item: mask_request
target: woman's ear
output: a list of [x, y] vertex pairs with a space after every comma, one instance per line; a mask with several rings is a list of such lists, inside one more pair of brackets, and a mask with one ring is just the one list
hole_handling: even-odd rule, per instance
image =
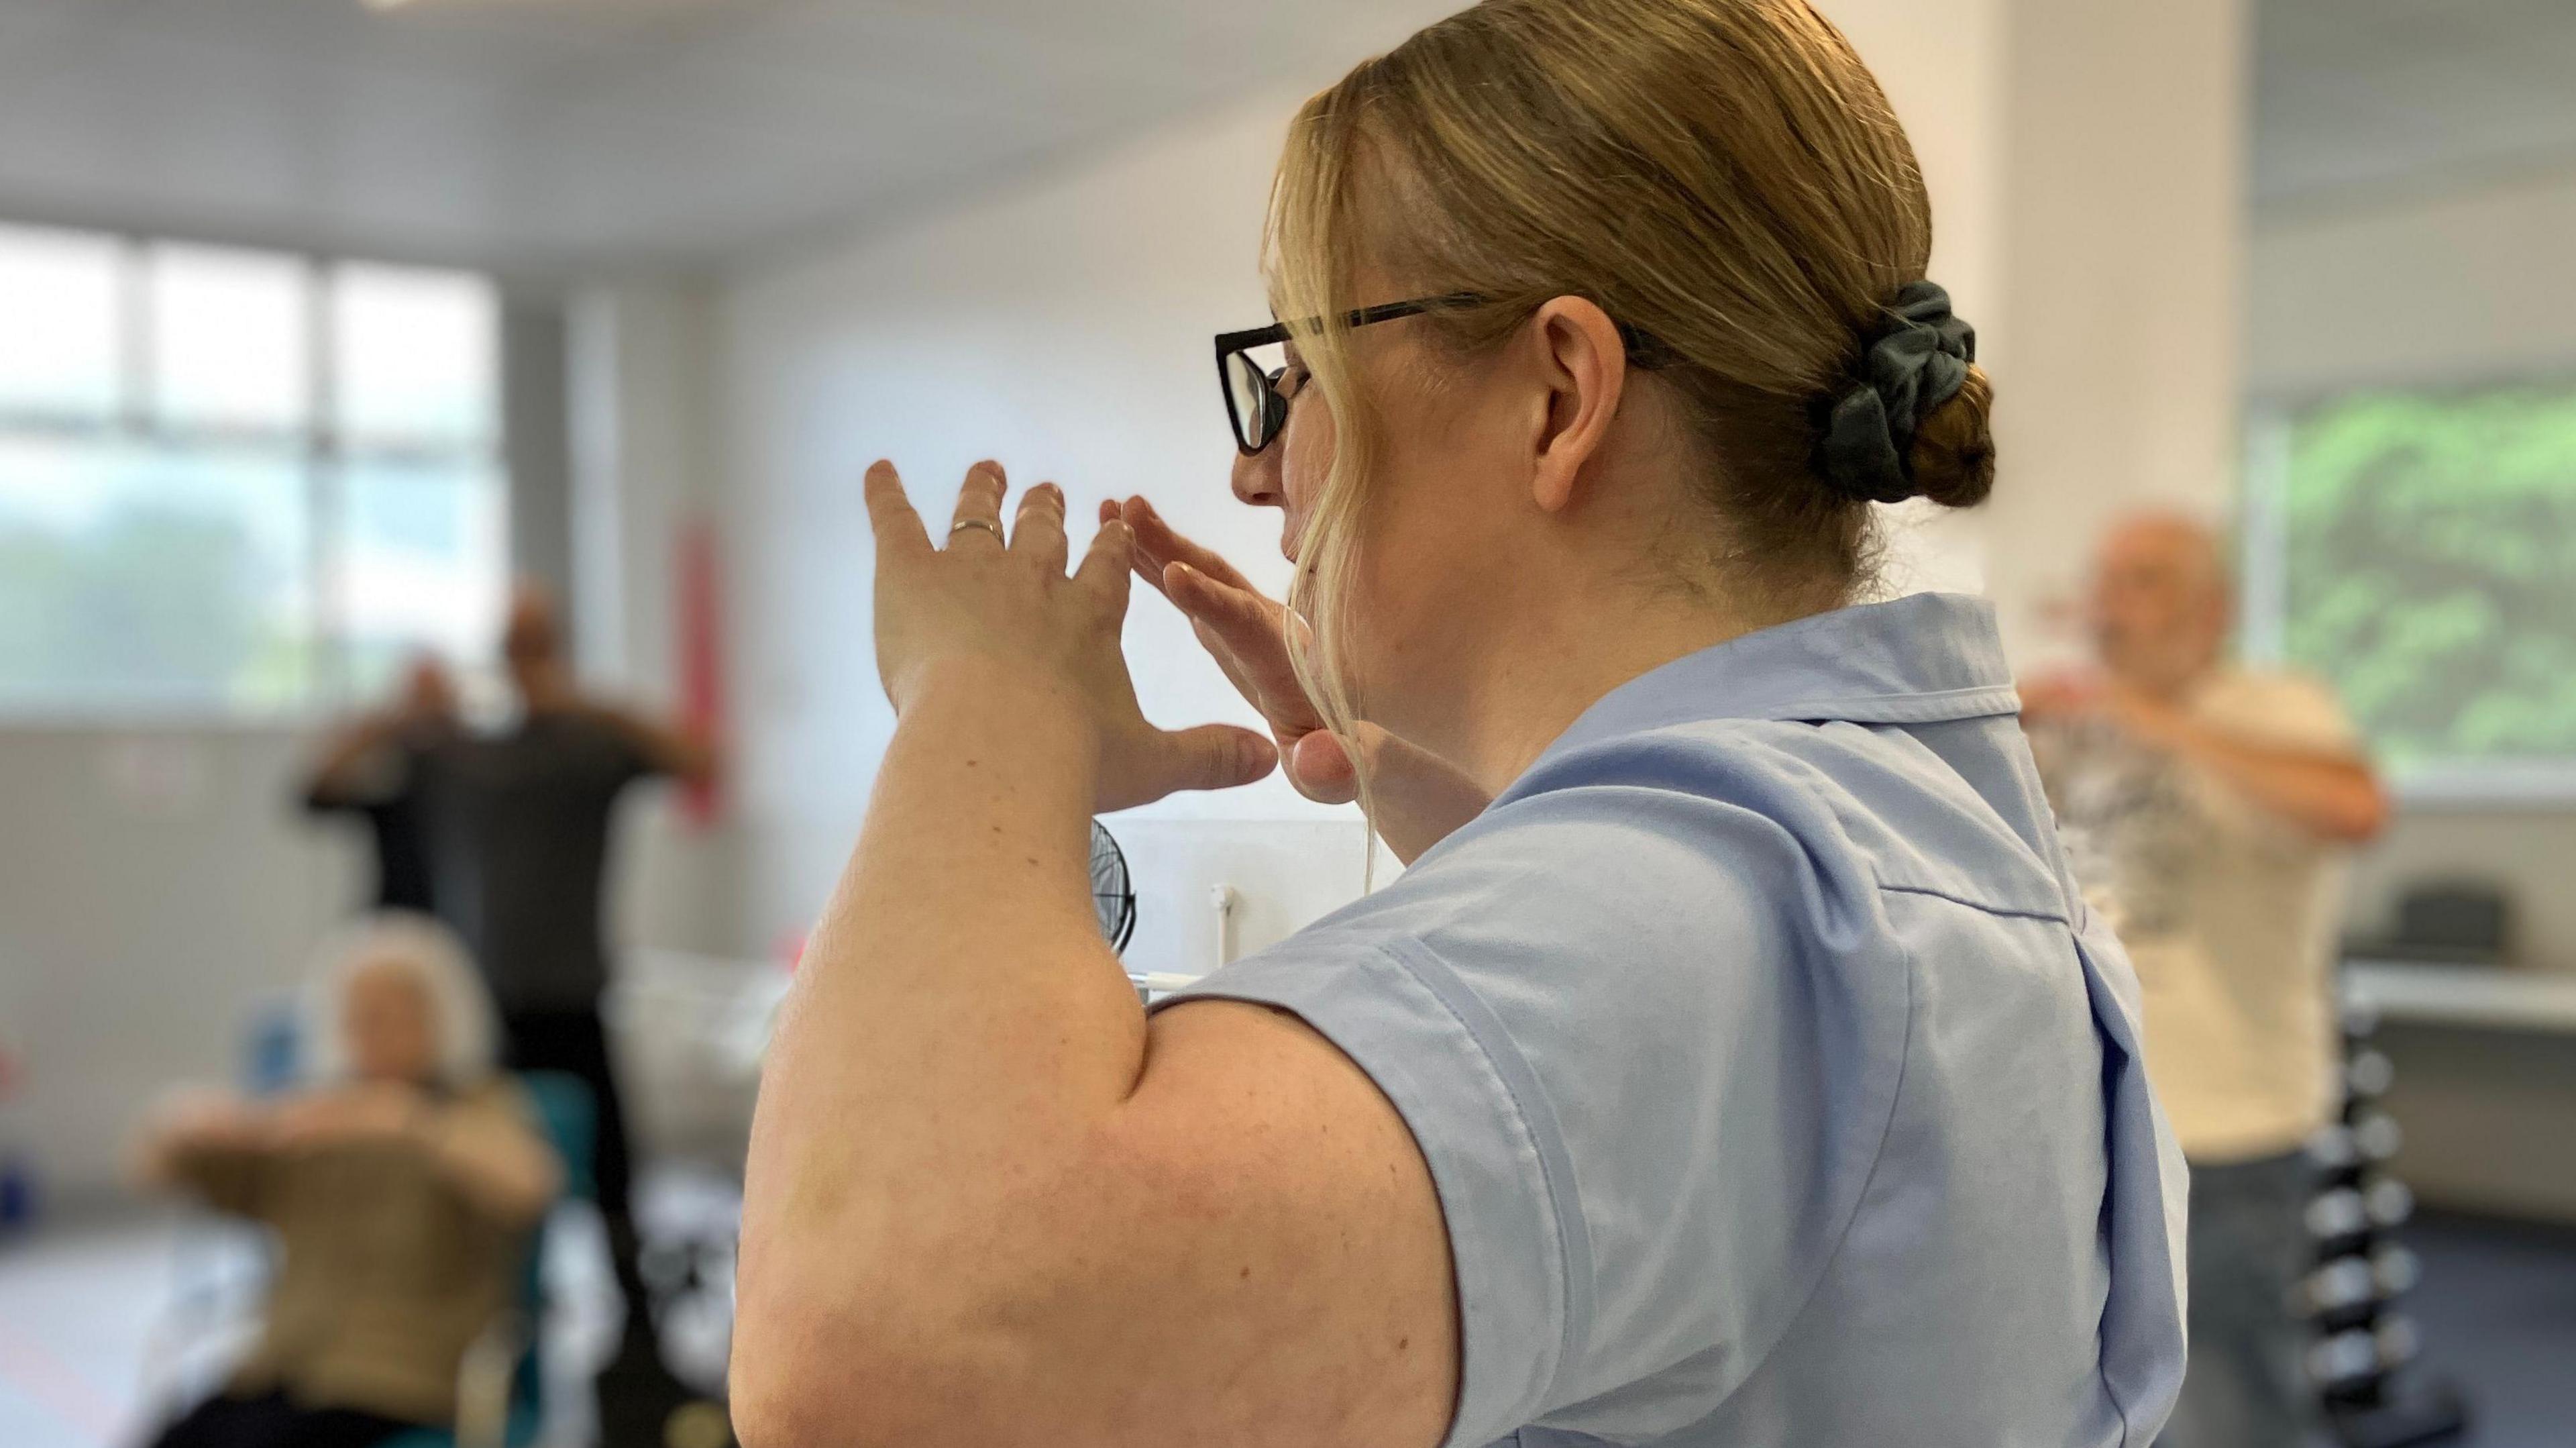
[[1599, 305], [1583, 298], [1566, 296], [1549, 300], [1532, 316], [1529, 334], [1541, 380], [1548, 389], [1547, 412], [1535, 441], [1532, 475], [1533, 501], [1545, 512], [1560, 512], [1575, 499], [1586, 465], [1602, 451], [1618, 412], [1628, 370], [1624, 344], [1617, 325]]

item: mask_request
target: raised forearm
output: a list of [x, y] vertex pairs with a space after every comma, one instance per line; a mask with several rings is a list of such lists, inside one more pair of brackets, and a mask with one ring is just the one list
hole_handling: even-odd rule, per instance
[[2339, 756], [2293, 750], [2242, 739], [2185, 718], [2176, 718], [2155, 731], [2155, 738], [2165, 747], [2198, 763], [2258, 806], [2284, 818], [2305, 831], [2330, 839], [2356, 843], [2374, 836], [2385, 823], [2387, 796], [2367, 763]]
[[502, 1221], [531, 1221], [542, 1215], [561, 1190], [561, 1169], [552, 1152], [529, 1128], [495, 1112], [433, 1108], [418, 1127], [424, 1143], [439, 1171], [473, 1202]]
[[1096, 927], [1086, 868], [1095, 747], [1075, 702], [985, 668], [961, 667], [919, 690], [886, 753], [858, 846], [810, 948], [765, 1071], [748, 1162], [738, 1363], [803, 1361], [819, 1339], [903, 1335], [944, 1318], [939, 1293], [973, 1294], [995, 1259], [1013, 1250], [1001, 1214], [1132, 1092], [1145, 1053], [1143, 1012]]
[[362, 770], [373, 755], [391, 741], [399, 724], [390, 714], [374, 714], [347, 725], [330, 738], [309, 767], [304, 780], [304, 796], [308, 803], [318, 808], [334, 806], [360, 792]]
[[709, 735], [693, 725], [665, 722], [638, 711], [618, 705], [595, 703], [588, 706], [599, 719], [626, 736], [656, 770], [688, 784], [702, 784], [715, 778], [722, 766], [721, 752]]

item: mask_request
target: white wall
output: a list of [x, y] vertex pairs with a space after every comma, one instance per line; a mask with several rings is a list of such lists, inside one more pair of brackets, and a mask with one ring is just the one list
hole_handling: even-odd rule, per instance
[[264, 995], [292, 989], [315, 942], [363, 887], [356, 850], [336, 832], [306, 824], [288, 793], [303, 741], [277, 728], [16, 727], [0, 730], [0, 1042], [22, 1057], [28, 1072], [24, 1098], [0, 1109], [0, 1147], [31, 1151], [52, 1190], [79, 1199], [110, 1183], [138, 1109], [175, 1079], [237, 1080], [248, 1009]]
[[2002, 257], [2006, 279], [1995, 350], [2001, 476], [1986, 519], [1988, 575], [2015, 658], [2028, 661], [2070, 644], [2048, 626], [2049, 608], [2077, 588], [2094, 536], [2118, 514], [2156, 504], [2222, 514], [2233, 494], [2241, 449], [2236, 425], [2247, 21], [2243, 0], [2182, 0], [2156, 5], [2070, 5], [2058, 0], [2019, 0], [2010, 6]]
[[2576, 289], [2568, 285], [2572, 238], [2576, 240], [2576, 168], [2483, 187], [2313, 213], [2263, 217], [2253, 233], [2247, 340], [2248, 385], [2256, 396], [2295, 400], [2341, 389], [2378, 384], [2470, 384], [2535, 376], [2576, 377]]

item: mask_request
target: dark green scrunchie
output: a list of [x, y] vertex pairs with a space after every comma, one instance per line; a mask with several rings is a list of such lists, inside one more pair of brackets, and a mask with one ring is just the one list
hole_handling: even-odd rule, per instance
[[1861, 361], [1857, 382], [1832, 400], [1824, 415], [1819, 468], [1831, 485], [1856, 498], [1883, 503], [1901, 502], [1920, 492], [1908, 460], [1919, 421], [1953, 397], [1964, 384], [1969, 364], [1975, 360], [1974, 328], [1952, 314], [1946, 291], [1930, 281], [1915, 281], [1900, 289], [1890, 306], [1891, 322], [1870, 344]]

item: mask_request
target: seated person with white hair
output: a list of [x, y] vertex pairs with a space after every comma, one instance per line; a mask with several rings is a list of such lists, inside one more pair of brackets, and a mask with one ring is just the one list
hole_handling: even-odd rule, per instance
[[514, 1302], [529, 1233], [559, 1192], [563, 1172], [521, 1089], [494, 1070], [492, 1008], [463, 950], [447, 930], [421, 916], [381, 915], [327, 949], [313, 990], [315, 1067], [310, 1088], [272, 1103], [202, 1096], [172, 1105], [145, 1133], [139, 1170], [147, 1184], [185, 1189], [218, 1209], [273, 1227], [282, 1248], [257, 1346], [218, 1393], [169, 1427], [157, 1448], [364, 1448], [419, 1426], [451, 1424], [466, 1350]]

